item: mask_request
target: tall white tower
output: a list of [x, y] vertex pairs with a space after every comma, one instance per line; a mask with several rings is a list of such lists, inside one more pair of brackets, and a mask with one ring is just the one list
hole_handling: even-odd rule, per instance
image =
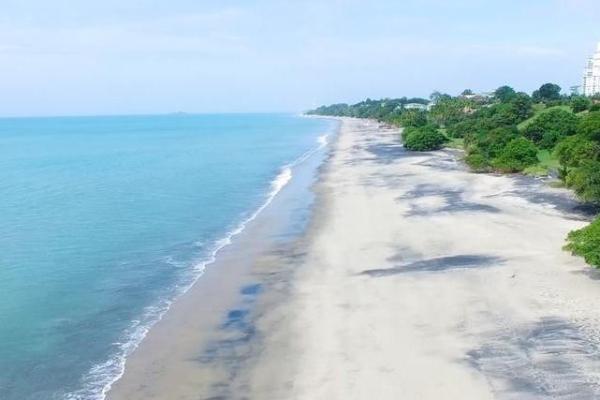
[[591, 96], [600, 93], [600, 44], [599, 42], [596, 51], [593, 56], [588, 59], [587, 65], [585, 69], [583, 80], [583, 94], [587, 96]]

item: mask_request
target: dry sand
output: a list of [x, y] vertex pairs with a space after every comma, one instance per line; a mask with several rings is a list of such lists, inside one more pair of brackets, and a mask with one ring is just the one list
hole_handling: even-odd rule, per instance
[[576, 205], [565, 190], [552, 189], [529, 178], [475, 174], [465, 171], [454, 152], [406, 153], [398, 143], [398, 132], [368, 121], [345, 120], [331, 159], [321, 182], [319, 207], [304, 258], [293, 279], [289, 299], [266, 312], [256, 323], [264, 336], [262, 350], [246, 376], [247, 393], [237, 393], [236, 398], [325, 400], [344, 399], [599, 399], [600, 357], [597, 346], [600, 323], [600, 280], [586, 264], [561, 250], [566, 233], [587, 223], [571, 209]]
[[[192, 297], [183, 298], [187, 305], [167, 318], [136, 354], [111, 399], [256, 399], [260, 400], [435, 399], [600, 399], [600, 312], [600, 276], [578, 259], [561, 250], [567, 232], [586, 224], [585, 218], [573, 210], [576, 205], [568, 193], [528, 178], [471, 174], [462, 167], [456, 152], [407, 153], [398, 142], [398, 130], [385, 128], [372, 121], [346, 119], [316, 189], [318, 200], [307, 235], [291, 250], [276, 252], [256, 263], [251, 274], [267, 288], [240, 327], [252, 336], [240, 341], [222, 357], [203, 362], [197, 356], [205, 351], [196, 331], [204, 326], [194, 321]], [[226, 339], [212, 343], [232, 344]], [[158, 349], [159, 357], [147, 355]]]

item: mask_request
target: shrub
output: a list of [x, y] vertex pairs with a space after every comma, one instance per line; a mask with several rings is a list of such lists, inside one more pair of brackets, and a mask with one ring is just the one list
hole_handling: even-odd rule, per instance
[[428, 151], [440, 149], [448, 139], [434, 127], [430, 125], [428, 125], [412, 131], [409, 134], [405, 135], [404, 142], [405, 148], [412, 151]]
[[418, 131], [418, 128], [414, 127], [405, 127], [407, 128], [403, 128], [401, 136], [402, 136], [403, 141], [406, 141], [409, 136], [415, 132]]
[[557, 146], [554, 153], [562, 166], [569, 168], [578, 167], [582, 161], [589, 160], [598, 160], [600, 156], [600, 144], [589, 140], [579, 135], [575, 135], [563, 139]]
[[539, 144], [543, 148], [548, 149], [553, 148], [559, 139], [563, 137], [575, 134], [577, 130], [578, 118], [572, 113], [562, 109], [558, 108], [546, 111], [537, 116], [533, 121], [526, 126], [523, 132], [526, 137]]
[[564, 249], [569, 251], [574, 255], [581, 256], [589, 264], [597, 268], [600, 268], [600, 218], [598, 218], [589, 225], [581, 229], [570, 232], [567, 238], [567, 243], [564, 247]]
[[518, 137], [510, 141], [496, 158], [492, 161], [492, 165], [499, 170], [503, 172], [517, 172], [521, 171], [527, 167], [535, 164], [538, 162], [537, 155], [538, 148], [530, 141], [522, 137]]
[[484, 132], [488, 130], [493, 129], [495, 126], [490, 119], [486, 118], [472, 117], [453, 125], [447, 126], [447, 131], [450, 137], [457, 138], [463, 138], [467, 141], [472, 138], [478, 133]]
[[518, 130], [514, 127], [499, 127], [486, 132], [480, 132], [472, 143], [474, 144], [480, 153], [489, 159], [493, 158], [499, 155], [510, 141], [518, 137]]
[[600, 103], [594, 103], [596, 104], [592, 104], [589, 109], [590, 112], [595, 112], [600, 111]]
[[587, 138], [596, 141], [600, 141], [600, 112], [591, 112], [586, 115], [583, 118], [580, 122], [577, 128], [577, 132]]
[[490, 167], [489, 166], [488, 159], [482, 154], [476, 151], [471, 153], [465, 157], [465, 161], [470, 168], [476, 172], [484, 172], [489, 171]]
[[600, 203], [600, 162], [595, 160], [586, 160], [581, 162], [580, 166], [568, 172], [566, 179], [567, 186], [573, 189], [580, 199], [586, 202], [595, 203]]
[[570, 105], [574, 112], [577, 113], [587, 110], [591, 105], [592, 103], [590, 99], [584, 96], [576, 96], [571, 99]]

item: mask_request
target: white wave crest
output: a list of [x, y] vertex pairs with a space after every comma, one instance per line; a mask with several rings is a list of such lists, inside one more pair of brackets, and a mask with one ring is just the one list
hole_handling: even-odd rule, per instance
[[232, 243], [233, 238], [243, 232], [248, 223], [256, 219], [263, 210], [268, 207], [277, 195], [293, 178], [293, 168], [305, 161], [317, 152], [327, 146], [329, 134], [324, 134], [317, 138], [318, 146], [306, 152], [291, 163], [283, 166], [278, 174], [270, 183], [270, 190], [265, 200], [257, 209], [223, 237], [215, 242], [213, 247], [206, 258], [194, 265], [193, 269], [194, 275], [187, 283], [180, 286], [171, 300], [163, 300], [159, 303], [146, 308], [141, 319], [133, 321], [131, 326], [124, 334], [126, 340], [117, 344], [119, 349], [116, 354], [108, 360], [93, 367], [83, 379], [83, 388], [65, 395], [65, 400], [105, 400], [106, 395], [113, 385], [117, 381], [123, 376], [127, 357], [137, 348], [146, 336], [152, 326], [160, 320], [177, 298], [191, 288], [196, 281], [203, 273], [207, 266], [215, 262], [218, 254], [222, 249]]

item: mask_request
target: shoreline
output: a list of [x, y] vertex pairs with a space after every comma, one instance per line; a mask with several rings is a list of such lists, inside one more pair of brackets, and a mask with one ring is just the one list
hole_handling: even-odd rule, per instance
[[[243, 278], [225, 289], [233, 293], [240, 291], [244, 304], [232, 297], [215, 308], [199, 312], [212, 318], [204, 326], [188, 313], [169, 325], [177, 329], [162, 335], [186, 343], [187, 361], [175, 367], [163, 359], [138, 357], [138, 369], [153, 365], [153, 372], [138, 375], [107, 397], [111, 400], [144, 398], [313, 399], [415, 398], [508, 399], [537, 399], [576, 394], [587, 400], [600, 396], [599, 359], [593, 349], [600, 348], [600, 318], [593, 312], [600, 304], [596, 296], [600, 277], [579, 259], [561, 250], [563, 235], [587, 221], [568, 190], [550, 188], [533, 178], [469, 173], [457, 160], [455, 152], [408, 153], [398, 142], [398, 130], [369, 120], [343, 119], [312, 189], [315, 197], [305, 229], [289, 242], [265, 250], [250, 260]], [[199, 341], [181, 334], [190, 328], [204, 327], [209, 337]], [[235, 265], [236, 260], [224, 256], [222, 266]], [[160, 341], [145, 347], [160, 350]], [[249, 242], [237, 243], [243, 249]]]
[[[246, 310], [240, 311], [240, 307], [251, 306], [262, 291], [262, 283], [255, 283], [256, 273], [253, 269], [260, 259], [266, 258], [277, 249], [286, 246], [302, 233], [309, 217], [297, 214], [309, 212], [312, 200], [303, 198], [299, 201], [293, 199], [307, 196], [297, 196], [303, 190], [311, 190], [312, 184], [306, 181], [316, 180], [319, 169], [327, 157], [331, 144], [338, 135], [339, 125], [337, 121], [332, 129], [318, 138], [317, 147], [309, 150], [290, 163], [283, 166], [272, 182], [271, 191], [265, 202], [226, 236], [217, 242], [213, 256], [206, 262], [202, 273], [192, 284], [173, 300], [171, 305], [148, 330], [145, 336], [131, 353], [126, 356], [126, 367], [120, 375], [103, 394], [105, 399], [125, 399], [148, 398], [140, 389], [147, 386], [147, 382], [153, 380], [148, 376], [153, 374], [151, 365], [157, 361], [154, 353], [158, 347], [174, 345], [167, 332], [172, 329], [190, 332], [185, 315], [191, 310], [198, 311], [204, 321], [195, 325], [203, 334], [187, 340], [195, 341], [197, 345], [209, 346], [222, 339], [224, 328], [239, 324], [239, 319], [244, 317]], [[158, 357], [161, 362], [171, 365], [188, 361], [165, 353]], [[155, 385], [153, 396], [170, 396], [173, 392]], [[217, 380], [217, 374], [204, 376], [204, 383]], [[226, 375], [228, 371], [220, 371], [220, 377]], [[192, 303], [206, 303], [199, 306]], [[337, 120], [333, 118], [320, 117], [325, 119]], [[213, 285], [218, 286], [219, 290], [215, 290]]]

